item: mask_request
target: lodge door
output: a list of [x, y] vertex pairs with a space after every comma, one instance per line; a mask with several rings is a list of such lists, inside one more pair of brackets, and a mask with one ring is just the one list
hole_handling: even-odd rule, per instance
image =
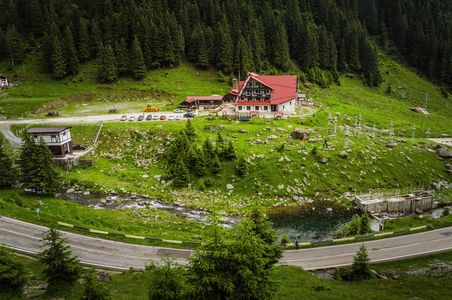
[[271, 110], [272, 112], [276, 112], [277, 110], [277, 105], [271, 105]]

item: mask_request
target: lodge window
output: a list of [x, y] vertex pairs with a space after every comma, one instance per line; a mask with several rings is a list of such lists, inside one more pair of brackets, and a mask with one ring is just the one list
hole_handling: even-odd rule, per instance
[[238, 109], [239, 110], [241, 111], [242, 110], [242, 106], [239, 106]]
[[267, 111], [268, 110], [268, 106], [264, 106], [264, 111]]
[[247, 106], [247, 110], [250, 111], [251, 110], [251, 106]]
[[259, 106], [255, 106], [255, 110], [258, 111], [259, 110]]

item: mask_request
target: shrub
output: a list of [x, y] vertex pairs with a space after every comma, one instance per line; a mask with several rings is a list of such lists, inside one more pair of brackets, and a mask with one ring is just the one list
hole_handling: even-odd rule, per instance
[[151, 270], [151, 277], [149, 293], [149, 300], [168, 300], [187, 299], [184, 297], [186, 281], [182, 267], [179, 266], [173, 263], [171, 260], [167, 259], [161, 267], [156, 267]]
[[95, 274], [95, 270], [93, 269], [85, 274], [84, 278], [85, 280], [84, 289], [83, 294], [81, 298], [83, 300], [106, 300], [111, 299], [111, 296], [107, 286], [97, 279]]
[[20, 261], [12, 254], [6, 249], [0, 248], [0, 287], [6, 291], [21, 292], [27, 281], [26, 272], [24, 264]]

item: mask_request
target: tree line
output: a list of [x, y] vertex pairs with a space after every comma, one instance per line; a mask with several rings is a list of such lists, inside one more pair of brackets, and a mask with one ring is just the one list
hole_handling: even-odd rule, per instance
[[84, 0], [0, 0], [0, 57], [9, 60], [12, 66], [23, 61], [26, 53], [42, 53], [43, 69], [57, 79], [77, 74], [81, 64], [91, 61], [97, 61], [99, 66], [99, 80], [106, 82], [115, 81], [119, 76], [130, 75], [137, 79], [143, 78], [147, 69], [178, 66], [184, 58], [203, 68], [214, 68], [228, 75], [252, 71], [273, 73], [292, 69], [293, 62], [299, 66], [307, 78], [324, 85], [338, 80], [338, 72], [355, 72], [363, 75], [368, 85], [378, 85], [380, 81], [377, 52], [365, 28], [355, 14], [344, 4], [353, 1], [269, 0], [236, 0], [222, 1], [200, 0], [138, 0], [134, 1], [116, 0], [89, 1]]

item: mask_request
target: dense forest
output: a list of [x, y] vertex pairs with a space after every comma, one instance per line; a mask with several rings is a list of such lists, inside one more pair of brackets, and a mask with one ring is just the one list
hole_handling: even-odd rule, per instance
[[81, 64], [94, 60], [98, 62], [99, 81], [112, 82], [124, 74], [139, 79], [145, 76], [146, 69], [177, 66], [184, 58], [202, 68], [216, 69], [227, 75], [253, 71], [271, 73], [290, 71], [295, 63], [303, 72], [304, 77], [325, 86], [338, 80], [340, 72], [360, 74], [367, 85], [376, 87], [381, 82], [376, 44], [382, 47], [395, 47], [404, 59], [430, 79], [446, 85], [452, 86], [452, 4], [446, 0], [215, 0], [0, 0], [0, 59], [9, 61], [12, 67], [21, 63], [28, 53], [39, 53], [42, 57], [43, 70], [58, 79], [77, 74]]

